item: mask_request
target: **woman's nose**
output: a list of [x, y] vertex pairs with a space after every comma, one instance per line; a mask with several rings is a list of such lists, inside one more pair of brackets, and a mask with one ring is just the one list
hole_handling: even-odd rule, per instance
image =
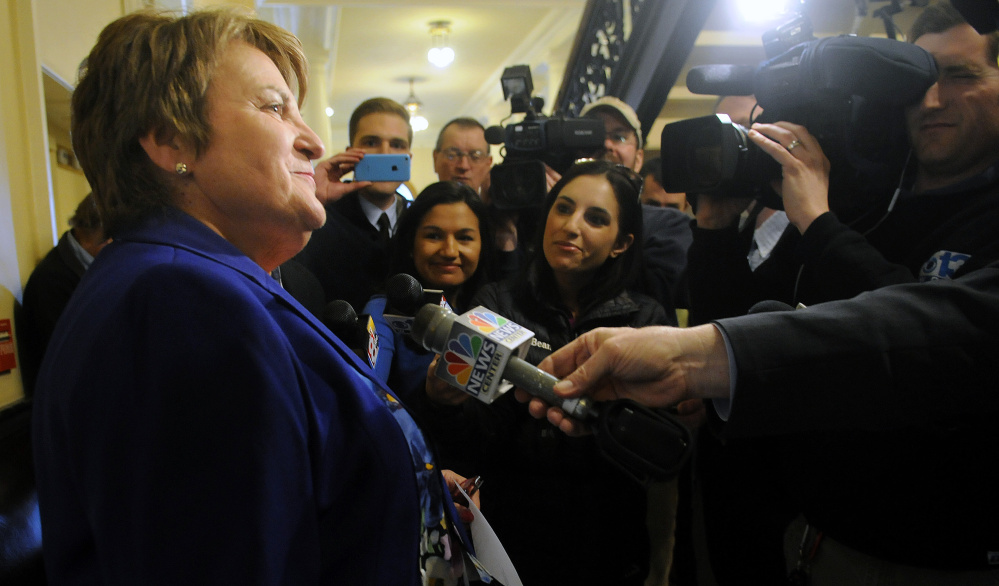
[[296, 140], [296, 148], [301, 152], [305, 153], [310, 160], [316, 160], [321, 158], [325, 150], [322, 141], [319, 137], [304, 121], [300, 119], [300, 132]]
[[580, 230], [580, 222], [582, 222], [581, 214], [573, 214], [567, 218], [564, 225], [564, 229], [571, 234], [579, 234]]

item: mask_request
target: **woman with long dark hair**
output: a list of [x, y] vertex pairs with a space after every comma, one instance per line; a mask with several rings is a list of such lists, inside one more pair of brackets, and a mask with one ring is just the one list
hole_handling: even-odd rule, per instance
[[[649, 571], [649, 541], [645, 523], [647, 491], [602, 457], [592, 437], [567, 437], [545, 421], [535, 419], [508, 393], [487, 406], [430, 377], [423, 398], [426, 406], [422, 415], [440, 447], [443, 461], [467, 473], [481, 474], [488, 484], [483, 510], [511, 557], [525, 584], [568, 585], [642, 585]], [[603, 161], [588, 161], [572, 166], [550, 192], [543, 209], [544, 217], [536, 244], [523, 273], [518, 278], [485, 286], [473, 299], [471, 306], [481, 305], [535, 332], [535, 338], [525, 358], [535, 364], [579, 335], [596, 327], [661, 325], [669, 322], [663, 308], [652, 298], [630, 291], [640, 267], [642, 233], [641, 178], [629, 169]]]

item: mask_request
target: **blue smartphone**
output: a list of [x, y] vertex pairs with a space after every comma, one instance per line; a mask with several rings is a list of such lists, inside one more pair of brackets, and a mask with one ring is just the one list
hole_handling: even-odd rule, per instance
[[410, 154], [366, 154], [362, 160], [357, 163], [354, 169], [354, 180], [359, 181], [406, 181], [410, 179]]

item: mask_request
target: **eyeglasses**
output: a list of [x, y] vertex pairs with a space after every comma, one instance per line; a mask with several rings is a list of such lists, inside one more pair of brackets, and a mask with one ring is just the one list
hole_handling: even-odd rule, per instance
[[628, 143], [632, 137], [636, 136], [636, 133], [632, 130], [624, 130], [620, 131], [616, 131], [607, 133], [606, 136], [609, 139], [614, 143], [623, 144]]
[[467, 156], [471, 163], [478, 163], [486, 160], [489, 155], [487, 152], [480, 150], [474, 150], [467, 152], [462, 151], [456, 148], [449, 148], [442, 151], [448, 161], [455, 161]]

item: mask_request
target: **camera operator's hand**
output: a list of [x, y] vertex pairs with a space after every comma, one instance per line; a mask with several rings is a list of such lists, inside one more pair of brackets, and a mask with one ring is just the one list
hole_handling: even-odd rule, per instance
[[697, 193], [696, 198], [697, 203], [695, 215], [697, 223], [697, 227], [711, 230], [728, 228], [736, 223], [743, 211], [747, 209], [753, 201], [753, 198], [736, 198], [714, 195], [706, 193]]
[[817, 140], [803, 126], [786, 122], [771, 124], [755, 123], [747, 136], [782, 166], [783, 180], [773, 187], [781, 197], [789, 220], [803, 234], [816, 218], [829, 211], [828, 197], [830, 165]]
[[517, 250], [518, 240], [518, 231], [517, 227], [518, 215], [517, 211], [504, 211], [494, 214], [494, 219], [496, 224], [494, 227], [496, 249], [503, 252], [511, 252]]
[[358, 150], [349, 150], [320, 162], [315, 168], [316, 193], [317, 197], [323, 205], [336, 201], [345, 195], [371, 185], [370, 181], [358, 181], [346, 183], [341, 180], [343, 176], [353, 171], [355, 166], [363, 157], [364, 153]]

